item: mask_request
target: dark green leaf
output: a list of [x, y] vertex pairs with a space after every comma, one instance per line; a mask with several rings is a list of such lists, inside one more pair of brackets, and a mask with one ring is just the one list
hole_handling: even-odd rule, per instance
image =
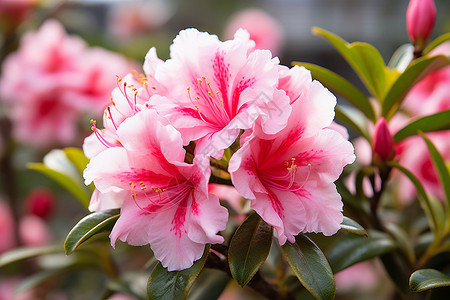
[[283, 251], [290, 266], [304, 287], [317, 299], [333, 299], [335, 294], [335, 283], [333, 274], [327, 260], [319, 247], [309, 238], [300, 232], [296, 239], [296, 243], [292, 244], [290, 242], [286, 242], [282, 247]]
[[55, 253], [61, 252], [62, 254], [63, 248], [59, 245], [55, 245], [53, 246], [30, 247], [24, 248], [17, 248], [7, 252], [0, 254], [0, 268], [11, 263], [27, 259], [38, 256]]
[[329, 89], [335, 93], [339, 94], [342, 96], [359, 109], [371, 120], [374, 122], [376, 121], [375, 114], [371, 105], [368, 98], [358, 89], [352, 84], [348, 81], [339, 75], [329, 70], [319, 66], [313, 64], [307, 63], [295, 62], [292, 64], [302, 66], [311, 71], [312, 77], [318, 80]]
[[429, 73], [449, 64], [450, 60], [446, 57], [441, 55], [440, 56], [426, 57], [422, 57], [413, 61], [392, 85], [384, 98], [382, 105], [382, 115], [389, 119], [390, 119], [400, 106], [402, 102], [412, 87], [422, 79]]
[[450, 130], [450, 110], [445, 110], [432, 115], [429, 115], [418, 119], [412, 122], [397, 132], [394, 136], [394, 142], [398, 142], [408, 137], [416, 134], [419, 130], [423, 132], [430, 132], [444, 130]]
[[272, 241], [273, 231], [271, 226], [264, 222], [258, 214], [252, 213], [239, 227], [234, 234], [230, 244], [228, 255], [231, 274], [242, 287], [246, 285], [264, 263], [269, 253]]
[[385, 225], [387, 232], [391, 234], [395, 239], [398, 245], [399, 245], [399, 249], [402, 253], [404, 257], [406, 257], [411, 265], [414, 265], [416, 260], [414, 249], [411, 243], [410, 239], [407, 234], [402, 228], [397, 225], [393, 223], [389, 223]]
[[204, 268], [196, 280], [188, 296], [187, 300], [203, 300], [218, 299], [232, 278], [226, 273], [220, 270]]
[[209, 253], [210, 246], [206, 245], [203, 256], [193, 264], [193, 266], [188, 269], [180, 271], [174, 271], [170, 272], [159, 263], [154, 268], [150, 276], [147, 287], [147, 298], [153, 300], [181, 300], [186, 299], [189, 291], [200, 272], [203, 268]]
[[369, 235], [369, 238], [351, 234], [346, 235], [337, 241], [333, 246], [327, 256], [334, 273], [336, 273], [355, 264], [392, 251], [398, 246], [396, 244], [389, 235], [376, 231], [368, 231]]
[[370, 141], [370, 137], [365, 129], [362, 125], [358, 124], [358, 121], [356, 121], [353, 115], [355, 115], [353, 113], [349, 113], [344, 110], [343, 107], [337, 105], [335, 108], [335, 114], [336, 120], [337, 120], [346, 124], [355, 130], [356, 132], [367, 140]]
[[88, 215], [79, 221], [72, 229], [69, 233], [65, 240], [64, 247], [66, 255], [70, 255], [76, 248], [88, 239], [98, 233], [105, 231], [110, 231], [119, 217], [120, 214], [118, 209], [114, 209], [93, 213]]
[[434, 40], [424, 49], [423, 54], [423, 55], [427, 55], [435, 48], [445, 42], [450, 40], [450, 32], [448, 33], [446, 33], [438, 37]]
[[343, 217], [343, 221], [340, 225], [343, 231], [344, 230], [353, 233], [357, 235], [363, 235], [367, 237], [368, 237], [368, 234], [366, 230], [359, 224], [355, 221], [345, 216]]
[[29, 163], [27, 166], [28, 168], [39, 172], [49, 177], [54, 180], [68, 191], [73, 195], [80, 201], [83, 206], [88, 207], [90, 199], [90, 195], [87, 194], [83, 187], [76, 183], [73, 179], [68, 176], [64, 174], [49, 168], [45, 165], [41, 163]]
[[371, 93], [374, 96], [378, 99], [382, 100], [389, 85], [389, 80], [386, 75], [389, 71], [385, 65], [382, 57], [376, 48], [367, 43], [355, 42], [350, 44], [336, 35], [317, 27], [313, 27], [312, 31], [314, 34], [319, 35], [329, 41], [340, 53], [352, 67], [362, 80], [367, 88]]
[[432, 269], [422, 269], [416, 271], [411, 275], [409, 283], [410, 289], [415, 292], [420, 292], [434, 288], [450, 286], [450, 276], [436, 270]]

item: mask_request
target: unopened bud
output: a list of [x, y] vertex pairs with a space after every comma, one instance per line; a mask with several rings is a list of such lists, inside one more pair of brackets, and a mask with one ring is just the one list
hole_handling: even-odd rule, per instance
[[382, 116], [377, 122], [375, 126], [373, 141], [373, 154], [374, 154], [373, 158], [376, 160], [387, 161], [392, 159], [395, 155], [395, 150], [393, 138], [389, 130], [386, 120]]
[[410, 0], [408, 8], [406, 13], [406, 17], [407, 29], [409, 37], [411, 41], [415, 46], [416, 50], [421, 52], [424, 48], [430, 36], [435, 22], [436, 12], [436, 8], [434, 0]]

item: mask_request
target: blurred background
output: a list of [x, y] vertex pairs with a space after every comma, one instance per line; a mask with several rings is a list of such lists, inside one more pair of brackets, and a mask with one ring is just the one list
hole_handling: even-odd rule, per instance
[[[357, 41], [367, 42], [378, 48], [386, 62], [398, 47], [408, 42], [405, 17], [408, 0], [258, 0], [248, 1], [233, 0], [223, 1], [197, 0], [143, 0], [135, 1], [101, 0], [67, 1], [45, 0], [0, 0], [0, 65], [19, 47], [21, 38], [26, 32], [35, 31], [48, 19], [57, 19], [69, 34], [79, 36], [90, 46], [98, 46], [123, 55], [135, 66], [141, 66], [148, 49], [156, 47], [159, 57], [164, 60], [169, 57], [169, 47], [179, 31], [191, 27], [217, 35], [221, 40], [230, 39], [237, 28], [242, 27], [247, 28], [258, 47], [270, 49], [274, 56], [278, 56], [283, 64], [289, 66], [293, 60], [318, 64], [339, 73], [360, 88], [364, 89], [347, 64], [328, 43], [311, 33], [311, 27], [317, 26], [332, 32], [350, 42]], [[8, 203], [10, 208], [0, 213], [0, 235], [5, 237], [10, 227], [14, 226], [15, 242], [10, 246], [61, 244], [68, 232], [87, 212], [74, 197], [49, 178], [27, 168], [28, 162], [40, 162], [52, 148], [69, 146], [81, 147], [84, 138], [91, 134], [89, 119], [101, 119], [101, 114], [88, 111], [76, 116], [78, 137], [64, 143], [53, 143], [38, 147], [27, 145], [26, 141], [17, 142], [11, 136], [11, 127], [16, 125], [8, 117], [9, 101], [0, 101], [1, 136], [0, 143], [1, 170], [0, 203]], [[88, 286], [106, 283], [103, 277], [87, 277], [82, 273], [58, 284], [60, 289], [67, 292], [46, 293], [46, 299], [76, 299], [96, 299], [100, 296], [86, 288], [85, 295], [70, 283], [76, 282]], [[2, 285], [11, 286], [9, 279], [20, 280], [13, 277], [33, 273], [37, 265], [0, 268], [0, 300], [11, 300], [10, 294], [2, 294]], [[432, 38], [450, 30], [450, 0], [436, 0], [437, 16]], [[128, 269], [142, 265], [150, 257], [148, 247], [134, 249], [143, 257], [137, 260], [122, 259], [118, 264], [128, 264]], [[24, 225], [23, 219], [29, 215], [38, 216], [42, 226], [30, 221]], [[0, 75], [6, 79], [8, 75], [2, 67]], [[109, 95], [104, 95], [105, 106], [109, 104]], [[116, 80], [113, 73], [110, 77], [114, 87]], [[13, 216], [11, 222], [7, 221], [9, 213]], [[36, 212], [36, 207], [44, 207], [42, 211]], [[19, 71], [26, 75], [27, 67]], [[20, 225], [24, 228], [25, 236], [20, 231]], [[145, 280], [135, 284], [146, 284]], [[9, 249], [5, 246], [0, 253]], [[30, 227], [37, 230], [30, 233]], [[44, 260], [43, 265], [51, 263]], [[32, 239], [41, 236], [37, 241]]]

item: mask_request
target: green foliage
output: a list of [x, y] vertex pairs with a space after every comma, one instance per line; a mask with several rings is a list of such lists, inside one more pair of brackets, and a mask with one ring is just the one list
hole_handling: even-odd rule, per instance
[[423, 132], [431, 132], [443, 130], [450, 130], [450, 110], [446, 110], [434, 114], [417, 119], [407, 125], [403, 128], [398, 131], [394, 136], [394, 142], [399, 142], [404, 139], [413, 135], [416, 135], [419, 130]]
[[304, 287], [317, 299], [333, 299], [335, 294], [335, 283], [333, 274], [327, 260], [319, 247], [308, 237], [301, 233], [297, 237], [295, 243], [286, 242], [282, 247], [283, 251], [290, 266]]
[[446, 33], [438, 37], [434, 40], [424, 49], [423, 54], [423, 55], [427, 55], [435, 48], [445, 42], [450, 40], [450, 32], [448, 33]]
[[88, 215], [79, 221], [72, 229], [69, 233], [65, 240], [64, 247], [66, 255], [70, 255], [79, 246], [84, 242], [96, 234], [105, 231], [110, 231], [119, 217], [120, 214], [118, 209], [114, 209], [93, 213]]
[[368, 237], [368, 234], [366, 230], [359, 224], [355, 221], [345, 216], [343, 217], [343, 221], [340, 225], [342, 230], [350, 232], [357, 235], [360, 235]]
[[271, 226], [264, 222], [258, 214], [252, 213], [237, 229], [230, 243], [228, 254], [230, 270], [233, 277], [242, 287], [246, 285], [256, 273], [265, 261], [269, 253], [272, 241], [273, 230]]
[[59, 245], [53, 245], [49, 246], [31, 247], [21, 248], [17, 248], [11, 251], [0, 254], [0, 268], [12, 263], [13, 263], [38, 256], [49, 254], [62, 252], [63, 248]]
[[155, 267], [150, 275], [147, 287], [147, 298], [153, 300], [181, 300], [186, 299], [189, 291], [200, 272], [203, 268], [209, 253], [210, 246], [208, 244], [205, 248], [203, 256], [193, 264], [193, 266], [187, 269], [180, 271], [174, 271], [170, 272], [159, 262]]
[[450, 286], [450, 276], [447, 275], [439, 271], [432, 269], [422, 269], [416, 271], [412, 274], [410, 278], [409, 285], [410, 289], [415, 292], [420, 292], [434, 288]]
[[329, 262], [334, 273], [336, 273], [357, 263], [382, 255], [391, 251], [398, 247], [394, 240], [387, 234], [378, 231], [370, 230], [369, 232], [369, 238], [352, 234], [348, 234], [337, 240], [337, 241], [332, 247], [327, 256]]

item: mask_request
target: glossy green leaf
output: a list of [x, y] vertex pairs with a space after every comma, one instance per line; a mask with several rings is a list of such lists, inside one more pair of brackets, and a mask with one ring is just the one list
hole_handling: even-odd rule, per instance
[[439, 220], [438, 207], [435, 206], [440, 204], [433, 205], [424, 188], [420, 181], [410, 171], [405, 168], [394, 162], [388, 162], [389, 166], [397, 169], [401, 172], [408, 177], [415, 187], [418, 194], [418, 198], [421, 206], [425, 213], [427, 217], [428, 221], [430, 227], [433, 232], [440, 232], [443, 226], [443, 220]]
[[445, 110], [432, 115], [425, 116], [414, 121], [407, 125], [396, 133], [393, 138], [396, 143], [408, 137], [416, 134], [419, 130], [423, 132], [431, 132], [443, 130], [450, 130], [450, 110]]
[[411, 265], [414, 265], [416, 261], [416, 258], [413, 246], [411, 243], [410, 238], [405, 231], [401, 227], [396, 224], [392, 223], [386, 223], [385, 226], [389, 234], [394, 237], [396, 241], [399, 246], [399, 249], [402, 253], [404, 257], [406, 257]]
[[445, 195], [447, 201], [446, 210], [445, 217], [446, 215], [446, 221], [445, 228], [449, 233], [450, 227], [450, 175], [449, 171], [441, 154], [430, 140], [422, 133], [420, 133], [425, 141], [431, 156], [433, 164], [439, 176], [439, 179]]
[[432, 269], [423, 269], [415, 271], [411, 276], [409, 283], [410, 289], [415, 292], [420, 292], [434, 288], [450, 286], [450, 276], [447, 275], [439, 271]]
[[90, 199], [90, 195], [87, 194], [83, 187], [76, 183], [73, 179], [68, 176], [64, 174], [49, 168], [42, 163], [28, 163], [27, 168], [37, 171], [49, 177], [55, 181], [77, 198], [81, 202], [83, 206], [88, 207]]
[[395, 249], [397, 245], [389, 235], [376, 231], [371, 230], [369, 232], [369, 238], [361, 236], [350, 234], [347, 235], [338, 240], [331, 248], [327, 256], [330, 264], [334, 273], [336, 273], [355, 264], [375, 257], [389, 252]]
[[10, 251], [0, 254], [0, 268], [6, 265], [23, 260], [38, 256], [55, 253], [61, 252], [62, 254], [63, 248], [59, 245], [53, 245], [51, 246], [32, 247], [20, 248], [16, 248]]
[[203, 300], [218, 299], [229, 283], [233, 279], [227, 273], [219, 270], [215, 269], [204, 268], [195, 281], [193, 286], [189, 293], [188, 300]]
[[359, 224], [355, 221], [345, 216], [343, 217], [343, 221], [340, 225], [342, 230], [350, 232], [357, 235], [362, 235], [368, 237], [368, 234], [366, 230]]
[[78, 148], [70, 147], [63, 149], [63, 150], [69, 160], [77, 169], [80, 173], [82, 175], [84, 171], [84, 170], [89, 162], [89, 159], [85, 156], [83, 151]]
[[446, 57], [441, 55], [440, 56], [426, 57], [422, 57], [413, 61], [392, 85], [384, 98], [382, 105], [382, 115], [389, 119], [390, 119], [400, 106], [402, 102], [412, 87], [422, 79], [429, 73], [449, 64], [450, 60]]
[[358, 89], [351, 83], [344, 78], [337, 74], [327, 69], [314, 64], [297, 62], [293, 62], [294, 65], [303, 66], [307, 69], [311, 71], [312, 77], [318, 80], [325, 86], [333, 92], [341, 95], [356, 107], [362, 111], [368, 118], [374, 122], [376, 121], [375, 114], [371, 104], [370, 103], [368, 98]]
[[186, 298], [195, 280], [203, 268], [209, 253], [210, 245], [206, 245], [203, 256], [198, 260], [188, 269], [177, 271], [173, 271], [169, 272], [166, 268], [165, 269], [159, 261], [151, 273], [149, 279], [147, 286], [147, 298], [153, 300], [182, 300]]
[[333, 274], [327, 260], [319, 247], [309, 238], [301, 232], [297, 237], [295, 243], [286, 242], [282, 247], [283, 251], [290, 266], [304, 287], [317, 299], [333, 299], [335, 294], [335, 283]]
[[427, 55], [435, 48], [445, 42], [450, 40], [450, 32], [448, 33], [446, 33], [438, 37], [434, 40], [424, 49], [423, 54], [423, 55]]
[[346, 124], [355, 130], [356, 132], [367, 140], [370, 141], [370, 139], [369, 135], [363, 125], [358, 124], [358, 122], [354, 117], [352, 113], [349, 113], [340, 106], [336, 106], [335, 109], [335, 119]]
[[322, 37], [329, 41], [348, 62], [359, 76], [371, 94], [378, 99], [382, 99], [389, 85], [389, 81], [386, 75], [388, 71], [383, 59], [378, 50], [369, 44], [360, 42], [355, 42], [350, 44], [336, 35], [332, 34], [332, 33], [317, 27], [312, 28], [313, 33]]
[[77, 223], [72, 229], [69, 233], [65, 240], [64, 247], [66, 255], [70, 255], [77, 247], [94, 235], [104, 231], [110, 231], [119, 217], [120, 214], [118, 209], [114, 209], [98, 212], [92, 213], [86, 216]]
[[259, 215], [253, 212], [238, 228], [232, 238], [228, 253], [229, 263], [231, 274], [242, 287], [246, 285], [264, 263], [269, 253], [272, 241], [273, 231], [272, 227], [263, 221]]

